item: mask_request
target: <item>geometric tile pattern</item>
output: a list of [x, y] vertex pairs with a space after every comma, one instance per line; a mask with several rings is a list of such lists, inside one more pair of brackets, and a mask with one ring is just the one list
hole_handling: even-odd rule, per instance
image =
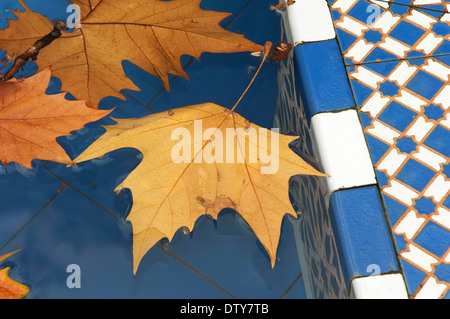
[[349, 77], [385, 204], [387, 214], [410, 295], [414, 298], [441, 298], [450, 295], [450, 69], [450, 14], [446, 12], [450, 7], [450, 2], [438, 0], [408, 1], [389, 1], [337, 0], [330, 2], [335, 26]]
[[[406, 59], [450, 53], [450, 15], [441, 7], [441, 12], [437, 9], [431, 10], [416, 6], [400, 5], [396, 0], [392, 3], [384, 1], [352, 0], [336, 0], [331, 7], [337, 33], [344, 56], [345, 64], [356, 64], [369, 62]], [[423, 4], [427, 1], [419, 1]]]
[[[301, 265], [308, 297], [314, 299], [344, 299], [348, 297], [346, 283], [342, 269], [340, 258], [332, 228], [329, 213], [328, 203], [326, 199], [326, 191], [320, 178], [309, 176], [296, 176], [291, 179], [290, 192], [295, 208], [300, 214], [298, 223], [292, 222], [302, 244], [299, 253], [304, 261]], [[280, 62], [278, 77], [278, 100], [275, 118], [276, 126], [280, 128], [280, 133], [300, 137], [291, 146], [301, 157], [317, 167], [318, 161], [314, 156], [311, 144], [311, 134], [301, 97], [297, 96], [299, 92], [296, 81], [294, 62], [294, 51], [293, 49], [286, 60]], [[282, 26], [282, 40], [284, 37]]]

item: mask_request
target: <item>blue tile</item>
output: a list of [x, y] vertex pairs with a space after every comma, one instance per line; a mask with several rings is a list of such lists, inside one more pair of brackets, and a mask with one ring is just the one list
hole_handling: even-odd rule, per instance
[[396, 129], [401, 132], [405, 130], [417, 116], [417, 113], [406, 107], [392, 100], [383, 111], [379, 117], [380, 120]]
[[424, 107], [424, 115], [429, 119], [437, 121], [444, 118], [444, 114], [445, 112], [440, 106], [432, 104], [428, 105], [429, 106]]
[[447, 157], [450, 157], [450, 130], [440, 125], [438, 125], [430, 134], [426, 139], [424, 142], [424, 144], [435, 150], [439, 152], [443, 155]]
[[353, 6], [347, 13], [349, 15], [363, 23], [366, 23], [370, 18], [374, 11], [370, 10], [370, 3], [369, 3], [365, 1], [357, 1]]
[[394, 233], [393, 235], [395, 243], [395, 246], [397, 253], [400, 253], [406, 250], [407, 249], [406, 247], [408, 244], [409, 243], [405, 240], [404, 235], [398, 235]]
[[400, 217], [402, 217], [407, 210], [408, 208], [399, 202], [386, 195], [383, 194], [382, 198], [384, 203], [390, 224], [393, 225], [398, 221]]
[[400, 15], [401, 16], [408, 13], [410, 8], [407, 6], [401, 5], [394, 3], [395, 4], [391, 4], [389, 10], [390, 11], [396, 15]]
[[[367, 99], [371, 95], [373, 94], [373, 89], [372, 89], [365, 85], [357, 81], [352, 79], [353, 80], [350, 80], [352, 91], [353, 91], [356, 103], [357, 106], [361, 106]], [[354, 67], [347, 67], [347, 69], [349, 73], [353, 71], [354, 71]]]
[[436, 209], [436, 205], [432, 199], [424, 196], [422, 196], [418, 199], [414, 199], [414, 207], [417, 211], [418, 214], [423, 214], [428, 216], [432, 213], [434, 213]]
[[434, 24], [433, 25], [431, 29], [435, 34], [440, 36], [445, 37], [450, 33], [450, 27], [447, 23], [439, 21]]
[[[337, 28], [336, 31], [337, 36], [340, 47], [343, 53], [344, 52], [357, 40], [357, 37], [341, 29]], [[332, 13], [336, 13], [338, 11], [334, 11], [333, 9]]]
[[376, 173], [376, 176], [378, 184], [380, 188], [385, 186], [389, 185], [389, 176], [385, 175], [387, 174], [382, 171], [378, 171], [377, 169]]
[[395, 145], [400, 152], [404, 153], [409, 154], [416, 151], [417, 149], [417, 144], [411, 137], [405, 136], [401, 136], [397, 138], [395, 138]]
[[382, 41], [383, 35], [380, 31], [373, 29], [368, 29], [370, 30], [363, 31], [363, 36], [367, 43], [368, 42], [374, 44], [376, 44]]
[[[368, 134], [365, 134], [366, 138], [373, 163], [377, 164], [381, 158], [389, 149], [389, 145], [372, 136]], [[359, 114], [362, 115], [364, 114]]]
[[441, 258], [450, 246], [450, 231], [440, 226], [432, 221], [429, 221], [416, 237], [414, 240], [415, 243], [424, 248], [439, 258]]
[[390, 81], [386, 79], [384, 82], [380, 82], [378, 85], [377, 91], [381, 93], [384, 97], [391, 97], [397, 95], [399, 92], [399, 87], [395, 81]]
[[445, 83], [441, 80], [421, 70], [419, 70], [413, 78], [409, 82], [405, 87], [416, 93], [417, 93], [429, 100], [433, 100], [432, 99]]
[[395, 60], [399, 58], [393, 54], [382, 49], [377, 46], [373, 49], [371, 51], [368, 56], [364, 59], [364, 62], [378, 62], [380, 61]]
[[418, 9], [418, 11], [422, 11], [421, 12], [434, 17], [437, 18], [438, 18], [442, 17], [444, 12], [446, 12], [442, 5], [428, 5], [426, 6], [420, 6]]
[[300, 95], [302, 98], [306, 114], [309, 119], [318, 112], [348, 109], [354, 106], [354, 101], [338, 46], [336, 40], [329, 40], [320, 42], [301, 44], [295, 48], [296, 75], [298, 80]]
[[402, 182], [420, 192], [422, 191], [435, 175], [435, 172], [432, 170], [413, 159], [409, 159], [400, 171], [395, 177]]
[[422, 286], [423, 282], [427, 277], [426, 273], [420, 270], [406, 261], [402, 259], [400, 259], [407, 287], [409, 294], [412, 295]]
[[367, 271], [367, 267], [372, 264], [377, 264], [380, 268], [382, 273], [398, 270], [397, 258], [395, 252], [389, 229], [385, 218], [383, 206], [380, 199], [377, 186], [366, 187], [346, 190], [333, 193], [330, 198], [330, 217], [338, 248], [342, 256], [341, 261], [343, 265], [344, 276], [347, 282], [354, 277], [368, 275]]
[[450, 163], [447, 163], [449, 164], [443, 165], [443, 173], [447, 178], [450, 177]]
[[450, 281], [450, 265], [443, 262], [442, 262], [437, 265], [434, 266], [434, 273], [435, 275], [438, 279], [440, 281], [449, 283]]
[[389, 32], [389, 36], [394, 38], [412, 47], [422, 36], [425, 32], [424, 30], [405, 20], [401, 20], [395, 27], [392, 31]]

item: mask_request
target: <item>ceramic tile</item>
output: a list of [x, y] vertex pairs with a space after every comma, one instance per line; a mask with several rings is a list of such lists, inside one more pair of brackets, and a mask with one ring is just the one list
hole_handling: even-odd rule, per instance
[[449, 70], [448, 60], [440, 56], [430, 57], [348, 66], [347, 70], [357, 104], [386, 208], [387, 215], [394, 234], [402, 243], [398, 248], [409, 292], [415, 298], [427, 297], [440, 298], [448, 288], [448, 283], [438, 276], [445, 276], [445, 272], [435, 272], [434, 265], [439, 264], [450, 245], [447, 238], [450, 234], [450, 225], [447, 218], [448, 204], [448, 196], [450, 189], [446, 167], [449, 162], [448, 146], [450, 142], [449, 128], [446, 123], [448, 114]]
[[317, 153], [319, 159], [324, 172], [330, 176], [327, 181], [329, 191], [333, 192], [340, 189], [348, 188], [365, 185], [372, 185], [376, 184], [375, 176], [372, 164], [357, 113], [354, 109], [340, 112], [326, 113], [316, 114], [311, 121], [311, 130]]
[[344, 0], [337, 0], [330, 3], [337, 33], [346, 64], [356, 64], [423, 57], [450, 53], [449, 48], [450, 16], [447, 12], [449, 3], [430, 1], [427, 5], [426, 1], [420, 3], [408, 1]]
[[321, 112], [350, 109], [355, 106], [353, 97], [348, 82], [342, 62], [341, 55], [336, 40], [329, 40], [318, 42], [301, 44], [295, 48], [294, 57], [296, 65], [296, 79], [300, 96], [302, 98], [303, 104], [307, 118], [309, 119], [315, 114]]
[[382, 274], [390, 272], [399, 271], [398, 261], [390, 235], [390, 230], [383, 214], [383, 207], [378, 190], [377, 186], [371, 186], [359, 188], [349, 189], [333, 193], [330, 198], [330, 215], [338, 247], [340, 252], [343, 256], [342, 260], [345, 278], [348, 282], [355, 277], [371, 275], [375, 269], [377, 273]]
[[351, 293], [353, 298], [358, 299], [408, 299], [405, 283], [402, 274], [387, 274], [385, 275], [374, 275], [367, 277], [357, 278], [352, 281], [352, 289]]
[[[302, 278], [306, 297], [312, 299], [347, 298], [347, 284], [344, 280], [339, 251], [337, 249], [332, 227], [330, 225], [330, 218], [328, 208], [327, 191], [324, 185], [324, 179], [312, 176], [293, 176], [290, 182], [290, 196], [295, 210], [301, 215], [295, 220], [289, 219], [292, 223], [298, 258], [302, 271]], [[301, 70], [296, 69], [294, 61], [294, 53], [293, 50], [285, 61], [281, 61], [278, 73], [278, 105], [275, 115], [275, 122], [281, 133], [300, 137], [290, 144], [291, 148], [311, 165], [318, 168], [318, 161], [313, 152], [310, 124], [300, 94], [302, 94], [297, 85], [298, 81], [298, 75]], [[289, 40], [290, 32], [285, 13], [283, 13], [283, 35]], [[285, 297], [289, 298], [290, 293]]]
[[294, 45], [301, 44], [305, 42], [310, 42], [327, 40], [335, 38], [336, 34], [334, 29], [333, 24], [326, 0], [318, 0], [314, 1], [306, 0], [297, 0], [294, 4], [287, 7], [287, 14]]

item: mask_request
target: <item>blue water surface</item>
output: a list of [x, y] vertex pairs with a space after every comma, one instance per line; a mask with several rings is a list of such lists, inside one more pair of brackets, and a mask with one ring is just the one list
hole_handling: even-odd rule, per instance
[[[142, 161], [142, 155], [137, 149], [122, 149], [109, 153], [104, 157], [72, 167], [38, 160], [33, 161], [34, 169], [30, 170], [13, 163], [0, 167], [0, 254], [22, 249], [1, 264], [0, 268], [11, 266], [10, 277], [31, 287], [28, 298], [306, 298], [291, 225], [287, 217], [283, 221], [280, 243], [275, 268], [271, 269], [269, 257], [249, 227], [235, 211], [227, 209], [221, 212], [217, 221], [204, 217], [198, 220], [193, 231], [188, 236], [179, 231], [170, 243], [163, 240], [151, 249], [143, 259], [135, 277], [132, 271], [132, 228], [126, 218], [132, 206], [132, 194], [127, 188], [116, 195], [113, 190]], [[181, 58], [190, 79], [174, 78], [171, 84], [172, 94], [166, 91], [159, 80], [128, 61], [122, 61], [126, 73], [141, 91], [122, 90], [125, 99], [107, 97], [99, 104], [102, 109], [116, 108], [111, 115], [116, 118], [133, 118], [188, 105], [210, 101], [231, 109], [251, 79], [261, 60], [247, 52], [227, 54], [203, 54], [200, 59]], [[248, 39], [261, 44], [271, 40], [276, 45], [280, 39], [280, 15], [268, 8], [276, 0], [203, 0], [200, 8], [233, 13], [221, 23], [228, 30], [244, 34]], [[271, 128], [277, 101], [277, 63], [266, 62], [259, 76], [237, 109], [240, 114], [258, 125]], [[73, 159], [105, 132], [101, 125], [114, 123], [109, 119], [102, 119], [67, 137], [60, 137], [58, 141]], [[52, 20], [65, 19], [68, 0], [25, 0], [27, 6]], [[17, 0], [2, 0], [0, 4], [0, 29], [8, 26], [7, 18], [14, 17], [9, 9], [21, 9]], [[67, 280], [71, 273], [67, 271], [70, 264], [79, 265], [81, 272], [81, 288], [68, 288]], [[36, 71], [36, 65], [31, 61], [17, 76], [32, 76]], [[60, 92], [59, 79], [52, 79], [47, 94]]]

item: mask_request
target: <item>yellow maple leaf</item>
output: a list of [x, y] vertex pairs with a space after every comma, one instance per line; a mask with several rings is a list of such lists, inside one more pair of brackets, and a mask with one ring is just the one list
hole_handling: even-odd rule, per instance
[[[11, 267], [7, 267], [0, 270], [0, 299], [22, 299], [28, 295], [30, 289], [26, 286], [13, 280], [8, 276], [8, 272]], [[0, 255], [0, 262], [4, 260], [14, 254], [18, 252], [20, 249], [13, 252], [4, 255]]]
[[325, 176], [304, 161], [288, 147], [289, 143], [298, 137], [288, 136], [254, 125], [240, 115], [213, 103], [207, 103], [198, 105], [188, 106], [138, 119], [118, 119], [116, 125], [106, 126], [106, 133], [85, 150], [74, 162], [78, 163], [102, 156], [110, 151], [129, 147], [139, 149], [143, 155], [142, 163], [115, 189], [129, 188], [133, 195], [133, 206], [128, 218], [133, 227], [133, 247], [134, 273], [145, 253], [164, 236], [171, 240], [176, 231], [183, 226], [192, 229], [197, 219], [204, 214], [208, 214], [215, 218], [222, 209], [227, 207], [235, 209], [244, 218], [268, 252], [273, 267], [279, 240], [281, 223], [285, 214], [296, 215], [289, 198], [289, 177], [302, 174]]
[[[125, 74], [122, 67], [122, 60], [128, 60], [162, 80], [166, 89], [170, 91], [168, 73], [189, 79], [180, 62], [181, 55], [199, 57], [203, 52], [224, 53], [251, 51], [262, 51], [263, 47], [248, 40], [244, 36], [223, 29], [219, 24], [229, 13], [202, 10], [199, 6], [201, 0], [174, 0], [170, 1], [152, 0], [72, 0], [73, 4], [79, 5], [81, 10], [81, 28], [77, 28], [71, 33], [66, 33], [40, 52], [36, 62], [41, 69], [52, 65], [53, 75], [62, 81], [62, 90], [67, 91], [80, 100], [86, 100], [91, 107], [96, 107], [101, 99], [107, 96], [122, 97], [119, 92], [123, 89], [139, 90]], [[20, 55], [32, 44], [53, 29], [51, 21], [39, 14], [28, 9], [23, 1], [19, 0], [26, 10], [14, 12], [18, 20], [9, 20], [9, 27], [0, 31], [0, 48], [11, 54]]]

